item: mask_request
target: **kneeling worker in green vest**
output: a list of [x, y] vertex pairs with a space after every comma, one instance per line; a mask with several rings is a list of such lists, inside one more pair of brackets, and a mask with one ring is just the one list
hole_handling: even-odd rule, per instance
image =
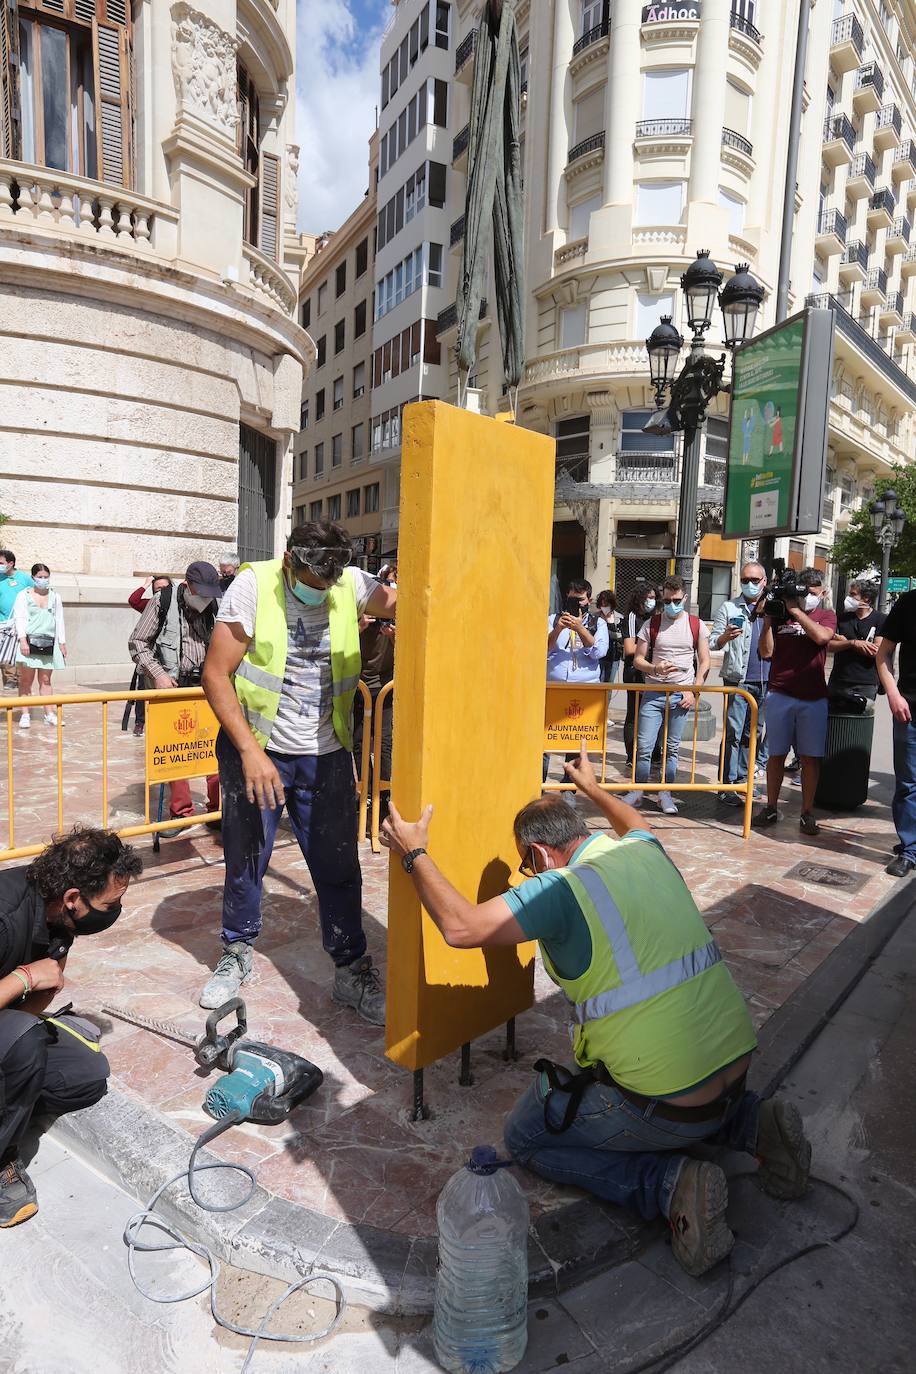
[[384, 991], [367, 950], [362, 921], [362, 887], [357, 845], [357, 812], [352, 756], [352, 709], [361, 667], [358, 617], [393, 618], [397, 592], [350, 564], [352, 551], [348, 533], [334, 522], [316, 521], [294, 528], [283, 559], [244, 565], [223, 598], [204, 667], [203, 687], [221, 726], [216, 745], [222, 793], [222, 834], [226, 865], [223, 905], [223, 953], [199, 1000], [205, 1009], [221, 1006], [251, 976], [254, 941], [260, 931], [262, 885], [284, 804], [313, 881], [318, 901], [323, 946], [336, 967], [332, 995], [375, 1025], [385, 1024]]
[[635, 1204], [647, 1220], [663, 1215], [671, 1225], [673, 1252], [688, 1274], [701, 1275], [728, 1254], [735, 1240], [725, 1218], [728, 1196], [725, 1174], [715, 1163], [695, 1161], [684, 1152], [697, 1143], [720, 1144], [757, 1156], [765, 1190], [780, 1199], [800, 1197], [807, 1185], [811, 1153], [797, 1108], [776, 1098], [763, 1102], [744, 1085], [756, 1037], [744, 1001], [680, 874], [638, 811], [600, 789], [583, 747], [580, 759], [566, 764], [566, 775], [605, 816], [619, 839], [589, 831], [560, 794], [546, 795], [524, 807], [515, 819], [515, 838], [526, 883], [477, 906], [457, 893], [426, 852], [431, 808], [415, 824], [405, 822], [392, 804], [381, 838], [411, 872], [421, 901], [450, 945], [468, 948], [517, 944], [537, 938], [548, 973], [570, 1000], [577, 1074], [540, 1059], [535, 1082], [511, 1112], [504, 1131], [507, 1145], [515, 1160], [552, 1181], [575, 1184], [617, 1204]]

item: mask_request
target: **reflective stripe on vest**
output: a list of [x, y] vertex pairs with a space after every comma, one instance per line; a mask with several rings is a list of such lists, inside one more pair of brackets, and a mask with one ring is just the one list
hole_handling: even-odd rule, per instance
[[575, 1024], [584, 1025], [649, 1000], [686, 982], [720, 962], [723, 956], [714, 940], [648, 973], [642, 974], [621, 913], [599, 873], [588, 864], [574, 866], [572, 871], [585, 889], [595, 908], [602, 927], [609, 941], [622, 984], [572, 1006], [572, 1014]]
[[253, 663], [246, 657], [241, 661], [235, 675], [241, 677], [257, 686], [276, 693], [281, 692], [283, 679]]

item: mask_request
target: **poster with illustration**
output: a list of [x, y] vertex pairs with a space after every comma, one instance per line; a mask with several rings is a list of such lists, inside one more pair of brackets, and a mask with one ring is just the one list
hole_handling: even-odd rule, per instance
[[735, 355], [727, 469], [725, 537], [730, 538], [750, 533], [775, 531], [790, 524], [799, 415], [799, 402], [804, 340], [804, 317], [797, 317], [738, 350]]

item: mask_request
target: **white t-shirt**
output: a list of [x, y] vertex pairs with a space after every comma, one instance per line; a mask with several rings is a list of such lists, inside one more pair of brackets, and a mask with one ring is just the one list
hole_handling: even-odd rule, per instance
[[[288, 637], [287, 659], [279, 707], [267, 747], [273, 752], [292, 755], [317, 755], [330, 753], [342, 747], [333, 729], [332, 716], [333, 704], [330, 650], [329, 610], [327, 601], [316, 607], [306, 606], [293, 595], [284, 581]], [[258, 592], [256, 577], [252, 569], [242, 569], [221, 600], [217, 621], [229, 623], [239, 623], [254, 643]], [[369, 600], [380, 584], [374, 578], [356, 567], [347, 567], [342, 575], [354, 582], [358, 615], [363, 614]]]
[[[651, 657], [653, 663], [670, 662], [676, 669], [667, 676], [661, 677], [649, 672], [645, 674], [645, 683], [686, 685], [694, 683], [696, 679], [693, 636], [688, 613], [684, 610], [674, 620], [662, 613], [661, 622]], [[643, 623], [638, 636], [638, 651], [649, 657], [651, 617]], [[708, 640], [708, 630], [704, 622], [699, 620], [699, 643]]]

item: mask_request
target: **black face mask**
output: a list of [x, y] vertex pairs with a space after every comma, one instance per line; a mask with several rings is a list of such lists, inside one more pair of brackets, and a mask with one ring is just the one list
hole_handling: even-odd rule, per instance
[[95, 908], [81, 892], [79, 894], [88, 909], [87, 914], [81, 917], [76, 915], [73, 911], [69, 913], [74, 923], [74, 935], [88, 935], [101, 933], [112, 927], [122, 913], [122, 903], [119, 901], [106, 910]]

